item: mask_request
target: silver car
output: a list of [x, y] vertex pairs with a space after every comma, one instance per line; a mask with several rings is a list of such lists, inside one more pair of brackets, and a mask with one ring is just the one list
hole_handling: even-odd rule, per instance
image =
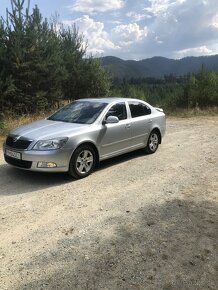
[[165, 115], [161, 109], [156, 108], [141, 100], [125, 98], [103, 98], [101, 99], [79, 99], [65, 106], [48, 118], [12, 130], [7, 137], [4, 147], [4, 156], [6, 162], [16, 167], [28, 170], [52, 172], [67, 172], [75, 178], [82, 178], [89, 175], [100, 161], [138, 149], [143, 148], [149, 153], [154, 153], [157, 149], [162, 140], [166, 128]]

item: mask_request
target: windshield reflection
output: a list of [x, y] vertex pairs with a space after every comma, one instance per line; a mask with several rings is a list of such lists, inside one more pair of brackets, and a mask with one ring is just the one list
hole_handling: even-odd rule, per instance
[[67, 105], [58, 111], [48, 118], [48, 120], [65, 122], [83, 124], [91, 124], [96, 120], [103, 110], [106, 107], [107, 103], [94, 102], [86, 101], [75, 101], [68, 105]]

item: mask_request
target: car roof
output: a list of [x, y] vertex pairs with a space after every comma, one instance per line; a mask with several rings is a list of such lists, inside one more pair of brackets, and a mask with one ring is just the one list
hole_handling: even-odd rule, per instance
[[85, 101], [96, 102], [109, 103], [107, 104], [115, 102], [119, 101], [117, 102], [133, 101], [140, 101], [144, 102], [144, 101], [137, 99], [129, 98], [112, 97], [108, 98], [90, 98], [78, 99], [74, 101]]

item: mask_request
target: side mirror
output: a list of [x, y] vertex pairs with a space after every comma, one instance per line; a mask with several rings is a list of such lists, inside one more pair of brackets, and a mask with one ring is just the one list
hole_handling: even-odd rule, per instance
[[114, 124], [119, 122], [119, 121], [118, 117], [114, 116], [108, 116], [106, 120], [103, 121], [103, 124]]

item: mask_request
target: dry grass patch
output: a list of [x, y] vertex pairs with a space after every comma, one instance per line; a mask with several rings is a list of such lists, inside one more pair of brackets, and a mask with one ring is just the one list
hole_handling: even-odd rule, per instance
[[0, 121], [0, 143], [2, 143], [5, 138], [5, 137], [11, 129], [18, 127], [25, 124], [31, 123], [31, 122], [46, 118], [46, 117], [50, 115], [50, 113], [44, 113], [40, 114], [28, 115], [23, 115], [19, 117], [14, 116], [10, 116], [6, 117], [3, 121]]
[[205, 109], [206, 110], [201, 110], [200, 108], [196, 107], [197, 108], [189, 109], [184, 109], [166, 110], [165, 112], [167, 116], [170, 116], [182, 118], [187, 118], [201, 116], [214, 116], [218, 115], [218, 107], [214, 107]]

